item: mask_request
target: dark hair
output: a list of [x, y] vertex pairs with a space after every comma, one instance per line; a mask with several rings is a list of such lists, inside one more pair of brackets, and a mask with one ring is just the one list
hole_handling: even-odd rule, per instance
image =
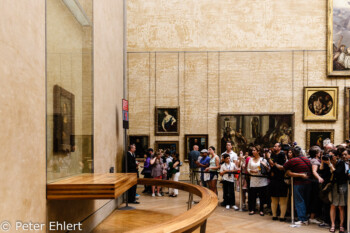
[[317, 154], [321, 152], [321, 150], [319, 146], [312, 146], [309, 150], [309, 154], [310, 158], [315, 158]]
[[338, 156], [341, 156], [342, 154], [346, 149], [344, 146], [339, 145], [338, 147], [337, 145], [337, 150]]
[[148, 147], [147, 152], [153, 152], [154, 151], [153, 148], [149, 148]]
[[[213, 146], [208, 147], [210, 148], [214, 151], [215, 151], [215, 147]], [[232, 145], [232, 144], [231, 143], [231, 145]]]
[[338, 155], [338, 151], [336, 149], [332, 149], [327, 153], [333, 153], [336, 157]]
[[275, 143], [278, 144], [279, 147], [282, 148], [282, 144], [279, 142]]
[[293, 155], [294, 157], [298, 157], [298, 156], [302, 155], [302, 151], [301, 147], [297, 146], [296, 145], [293, 149]]
[[292, 147], [288, 144], [282, 144], [281, 148], [283, 151], [287, 151]]
[[232, 147], [233, 143], [231, 141], [227, 141], [226, 144], [226, 146], [228, 142]]
[[230, 155], [226, 153], [223, 155], [224, 159], [227, 159], [225, 158], [230, 157]]
[[179, 154], [175, 152], [175, 153], [170, 154], [173, 156], [175, 156], [176, 159], [179, 159]]
[[260, 156], [260, 150], [261, 150], [260, 146], [256, 146], [254, 145], [248, 148], [250, 149], [247, 151], [249, 151], [249, 155], [252, 156], [253, 156], [253, 148], [255, 148], [259, 154]]
[[170, 150], [167, 149], [164, 154], [168, 155], [172, 155], [171, 154]]

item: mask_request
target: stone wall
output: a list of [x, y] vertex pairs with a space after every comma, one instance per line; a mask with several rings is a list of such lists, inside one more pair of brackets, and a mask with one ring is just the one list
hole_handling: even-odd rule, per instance
[[[154, 146], [155, 140], [178, 140], [180, 144], [180, 157], [184, 160], [184, 134], [209, 134], [209, 145], [217, 146], [217, 113], [273, 113], [283, 112], [295, 113], [295, 139], [301, 147], [305, 147], [306, 129], [335, 129], [335, 143], [341, 143], [344, 139], [344, 87], [350, 85], [350, 81], [345, 78], [327, 78], [326, 73], [326, 0], [312, 0], [306, 2], [302, 0], [290, 1], [267, 0], [259, 1], [250, 0], [202, 1], [168, 1], [156, 0], [151, 3], [138, 0], [128, 1], [128, 85], [130, 105], [130, 127], [129, 134], [150, 134], [150, 146]], [[303, 122], [303, 88], [309, 86], [339, 86], [339, 105], [338, 120], [334, 122]], [[154, 136], [154, 106], [180, 106], [181, 111], [180, 118], [181, 123], [180, 136]]]

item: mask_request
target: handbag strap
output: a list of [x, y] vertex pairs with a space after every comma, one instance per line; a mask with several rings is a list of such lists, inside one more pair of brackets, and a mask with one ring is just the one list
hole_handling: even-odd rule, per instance
[[304, 162], [310, 171], [311, 175], [312, 174], [312, 170], [311, 169], [305, 160], [300, 157], [297, 158], [299, 158]]

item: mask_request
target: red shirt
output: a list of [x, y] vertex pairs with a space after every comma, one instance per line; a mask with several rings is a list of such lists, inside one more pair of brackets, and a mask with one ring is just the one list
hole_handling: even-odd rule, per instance
[[[310, 161], [307, 157], [301, 156], [290, 159], [286, 164], [285, 162], [284, 166], [283, 166], [286, 171], [289, 170], [292, 172], [297, 173], [307, 173], [309, 177], [312, 175], [312, 170]], [[311, 182], [307, 179], [299, 178], [294, 178], [294, 185], [308, 184]]]

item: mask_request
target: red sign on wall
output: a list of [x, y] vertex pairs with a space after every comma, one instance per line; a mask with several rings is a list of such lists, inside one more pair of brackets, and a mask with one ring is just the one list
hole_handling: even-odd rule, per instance
[[129, 127], [129, 121], [128, 106], [128, 100], [122, 99], [122, 106], [123, 122], [123, 127], [124, 129], [128, 129]]
[[128, 111], [128, 100], [123, 99], [122, 102], [123, 111]]

